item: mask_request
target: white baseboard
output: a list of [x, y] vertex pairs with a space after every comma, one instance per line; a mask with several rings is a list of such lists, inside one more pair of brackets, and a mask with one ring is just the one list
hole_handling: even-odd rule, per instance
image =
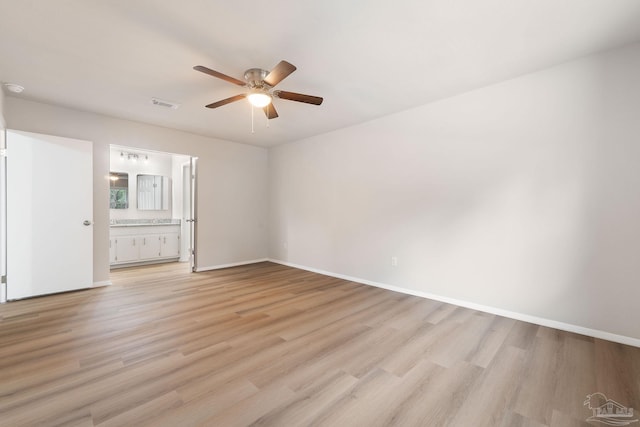
[[276, 259], [268, 259], [268, 261], [312, 272], [389, 290], [410, 295], [426, 298], [496, 315], [548, 327], [628, 345], [636, 347], [640, 347], [640, 339], [629, 337], [608, 332], [584, 327], [553, 320], [484, 305], [429, 293], [400, 287], [335, 273], [284, 261]]
[[257, 259], [238, 262], [204, 267], [199, 267], [194, 271], [199, 272], [208, 271], [233, 267], [263, 262], [269, 261], [269, 258], [260, 258], [262, 259]]
[[108, 281], [104, 281], [94, 282], [92, 286], [90, 287], [93, 288], [107, 286], [112, 285], [112, 282], [107, 280]]

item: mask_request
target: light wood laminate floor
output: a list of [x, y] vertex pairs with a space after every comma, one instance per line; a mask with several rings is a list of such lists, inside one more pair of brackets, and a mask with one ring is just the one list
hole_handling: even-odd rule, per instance
[[587, 395], [597, 391], [622, 404], [640, 410], [640, 349], [548, 328], [265, 262], [253, 265], [193, 274], [181, 263], [117, 270], [112, 273], [113, 286], [13, 302], [0, 306], [0, 426], [194, 426], [242, 426], [247, 425], [298, 426], [576, 426], [584, 425], [591, 412], [583, 403]]

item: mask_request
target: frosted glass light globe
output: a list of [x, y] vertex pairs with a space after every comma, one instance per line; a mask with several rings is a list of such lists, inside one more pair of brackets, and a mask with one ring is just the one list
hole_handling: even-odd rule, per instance
[[256, 107], [261, 108], [266, 106], [270, 104], [272, 99], [271, 98], [268, 94], [260, 92], [256, 92], [248, 95], [248, 99], [251, 104]]

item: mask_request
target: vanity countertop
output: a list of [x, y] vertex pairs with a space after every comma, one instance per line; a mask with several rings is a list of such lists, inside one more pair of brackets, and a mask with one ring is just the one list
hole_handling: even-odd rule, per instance
[[162, 226], [181, 225], [181, 219], [122, 219], [120, 220], [112, 220], [110, 223], [110, 227], [133, 227], [156, 226]]

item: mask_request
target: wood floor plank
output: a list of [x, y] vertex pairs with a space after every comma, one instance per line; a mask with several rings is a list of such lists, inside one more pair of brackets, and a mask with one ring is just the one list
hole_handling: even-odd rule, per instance
[[501, 317], [494, 317], [489, 331], [483, 335], [471, 357], [469, 358], [470, 362], [475, 364], [480, 367], [485, 368], [491, 363], [503, 344], [511, 329], [516, 322], [515, 320]]
[[382, 407], [387, 407], [389, 399], [395, 389], [402, 382], [399, 378], [381, 369], [374, 369], [364, 377], [360, 379], [350, 388], [333, 404], [325, 408], [309, 425], [314, 426], [343, 426], [356, 425], [371, 426], [375, 425], [377, 410]]
[[520, 380], [524, 375], [526, 368], [526, 351], [508, 345], [498, 356], [495, 360], [472, 385], [472, 389], [460, 408], [451, 420], [449, 425], [468, 425], [492, 427], [500, 424], [508, 414], [513, 405], [515, 393], [520, 385]]
[[245, 401], [249, 397], [259, 392], [259, 389], [245, 379], [238, 379], [223, 384], [223, 387], [217, 386], [209, 387], [198, 394], [199, 397], [188, 400], [184, 400], [184, 393], [178, 392], [184, 402], [181, 406], [177, 407], [163, 413], [151, 412], [147, 412], [144, 420], [141, 419], [137, 425], [142, 426], [154, 427], [159, 426], [201, 426], [208, 419], [241, 401]]
[[142, 424], [149, 418], [149, 414], [153, 414], [156, 416], [164, 416], [165, 413], [170, 412], [184, 405], [177, 392], [174, 390], [145, 403], [133, 406], [130, 410], [118, 413], [119, 414], [102, 422], [99, 421], [100, 417], [92, 412], [93, 419], [96, 420], [97, 426], [102, 427], [115, 427], [125, 425], [136, 426]]
[[601, 392], [624, 405], [640, 409], [640, 349], [518, 321], [267, 262], [193, 274], [186, 264], [173, 263], [113, 270], [112, 286], [0, 304], [0, 425], [15, 426], [242, 426], [249, 425], [272, 426], [445, 426], [552, 427], [584, 425], [592, 412], [582, 405], [587, 393]]
[[[564, 345], [559, 355], [559, 364], [556, 376], [553, 399], [553, 407], [575, 419], [579, 419], [586, 409], [583, 404], [588, 394], [598, 391], [597, 378], [591, 375], [585, 375], [584, 372], [595, 372], [598, 368], [596, 364], [594, 346], [592, 341], [577, 339], [572, 336], [568, 336], [563, 340]], [[618, 390], [622, 391], [622, 383], [618, 381], [616, 390], [611, 390], [618, 399], [625, 397]], [[577, 397], [584, 397], [584, 400]]]
[[279, 406], [261, 417], [251, 424], [254, 426], [284, 426], [309, 425], [312, 421], [320, 416], [327, 408], [331, 406], [359, 381], [358, 379], [342, 371], [332, 372], [327, 371], [320, 378], [297, 391], [295, 400]]
[[419, 372], [423, 375], [418, 379], [415, 389], [400, 403], [393, 409], [386, 414], [381, 414], [381, 419], [385, 420], [385, 425], [412, 426], [431, 426], [438, 427], [448, 425], [459, 409], [468, 398], [471, 391], [471, 387], [483, 373], [483, 369], [465, 362], [460, 362], [451, 368], [445, 368], [429, 362], [420, 361], [417, 366], [432, 367], [432, 369], [417, 371], [415, 367], [404, 376]]
[[281, 405], [287, 405], [296, 400], [296, 394], [286, 387], [279, 385], [271, 385], [266, 387], [259, 392], [229, 407], [224, 409], [217, 414], [205, 420], [201, 425], [218, 426], [245, 426], [250, 425], [274, 409]]
[[563, 340], [549, 339], [536, 337], [535, 341], [530, 352], [528, 353], [527, 370], [524, 374], [524, 380], [516, 395], [512, 410], [519, 414], [543, 424], [550, 425], [553, 410], [555, 406], [554, 398], [557, 384], [564, 344]]

